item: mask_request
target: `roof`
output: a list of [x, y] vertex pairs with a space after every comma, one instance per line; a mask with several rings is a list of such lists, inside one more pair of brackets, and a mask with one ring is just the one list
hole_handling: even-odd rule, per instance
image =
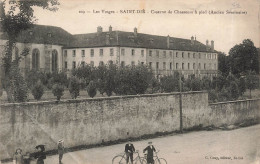
[[[206, 52], [210, 51], [211, 52], [215, 52], [215, 51], [203, 44], [196, 40], [192, 43], [190, 39], [186, 39], [171, 37], [169, 37], [169, 49], [167, 46], [167, 36], [149, 35], [151, 34], [137, 33], [135, 36], [134, 32], [114, 31], [110, 31], [112, 32], [91, 33], [85, 34], [81, 34], [73, 35], [73, 40], [70, 45], [65, 48], [81, 48], [102, 47], [111, 46], [132, 47], [139, 48], [162, 49], [180, 50], [187, 51], [195, 51]], [[108, 40], [109, 37], [109, 42]]]
[[[33, 27], [27, 30], [21, 32], [17, 38], [17, 42], [26, 43], [46, 44], [61, 45], [68, 46], [73, 36], [69, 33], [63, 29], [59, 27], [52, 26], [38, 25], [33, 25]], [[0, 37], [1, 39], [5, 39], [7, 40], [8, 38], [6, 33], [3, 33]]]
[[[162, 49], [177, 50], [188, 51], [211, 52], [216, 52], [209, 47], [196, 40], [192, 43], [191, 39], [186, 39], [166, 36], [162, 36], [139, 33], [119, 31], [89, 33], [87, 34], [79, 34], [73, 35], [69, 33], [63, 29], [59, 27], [51, 26], [39, 25], [35, 25], [29, 29], [24, 31], [18, 36], [17, 41], [23, 43], [49, 44], [58, 45], [62, 45], [66, 48], [80, 48], [103, 47], [119, 46], [122, 47], [147, 48], [152, 49]], [[0, 36], [1, 39], [7, 39], [7, 35], [5, 33]], [[167, 43], [169, 39], [169, 48]]]

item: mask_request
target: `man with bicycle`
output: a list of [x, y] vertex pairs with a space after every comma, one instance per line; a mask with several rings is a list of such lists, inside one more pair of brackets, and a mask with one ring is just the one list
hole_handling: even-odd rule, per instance
[[156, 151], [153, 145], [152, 146], [152, 142], [148, 142], [149, 145], [143, 150], [144, 154], [146, 150], [147, 152], [147, 164], [154, 164], [153, 153], [153, 152], [157, 152]]
[[129, 141], [131, 140], [128, 140], [128, 142], [125, 146], [126, 160], [126, 164], [128, 164], [129, 160], [130, 157], [131, 164], [133, 164], [133, 154], [135, 151], [134, 145]]

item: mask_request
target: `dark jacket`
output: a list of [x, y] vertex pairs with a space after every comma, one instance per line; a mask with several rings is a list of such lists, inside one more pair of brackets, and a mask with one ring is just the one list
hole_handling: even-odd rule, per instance
[[155, 152], [156, 151], [154, 147], [155, 146], [147, 146], [143, 151], [143, 152], [147, 151], [147, 163], [153, 163], [154, 159], [153, 161], [153, 152]]
[[130, 152], [131, 153], [135, 152], [135, 148], [134, 148], [133, 144], [126, 144], [125, 147], [125, 152]]

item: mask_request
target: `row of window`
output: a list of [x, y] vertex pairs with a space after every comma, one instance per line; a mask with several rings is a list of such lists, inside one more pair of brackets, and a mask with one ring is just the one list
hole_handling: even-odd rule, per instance
[[[76, 61], [72, 61], [72, 67], [74, 70], [77, 66]], [[68, 69], [68, 63], [66, 60], [64, 63], [64, 68], [67, 69]], [[81, 66], [85, 66], [86, 64], [86, 62], [85, 61], [81, 61], [80, 65], [81, 63]], [[100, 67], [102, 65], [104, 65], [104, 63], [105, 62], [101, 61], [99, 63]], [[93, 66], [94, 66], [94, 61], [90, 61], [90, 65]], [[111, 60], [107, 63], [112, 64], [113, 64], [113, 60], [112, 62]]]
[[[217, 55], [216, 54], [206, 53], [204, 55], [206, 59], [217, 59]], [[188, 53], [187, 56], [189, 58], [196, 58], [196, 53]], [[90, 56], [93, 57], [94, 57], [95, 53], [94, 49], [90, 49]], [[113, 56], [114, 54], [114, 49], [112, 48], [110, 48], [110, 56]], [[99, 56], [103, 56], [103, 49], [99, 49]], [[131, 55], [134, 56], [136, 52], [135, 49], [131, 49]], [[125, 50], [123, 47], [121, 50], [121, 55], [124, 56], [125, 54]], [[76, 57], [76, 50], [72, 50], [72, 56], [75, 57]], [[81, 56], [84, 57], [85, 57], [85, 50], [81, 50]], [[160, 54], [159, 50], [156, 50], [156, 57], [160, 58], [159, 57], [159, 53]], [[151, 56], [153, 55], [153, 51], [151, 50], [149, 50], [149, 56]], [[169, 54], [172, 59], [173, 56], [173, 51], [170, 51]], [[182, 59], [183, 58], [185, 58], [185, 55], [183, 51], [181, 54]], [[141, 50], [141, 56], [144, 57], [144, 50]], [[166, 51], [163, 51], [163, 57], [166, 58]], [[175, 55], [177, 59], [179, 56], [179, 52], [176, 52]], [[64, 56], [67, 57], [67, 50], [64, 51]], [[198, 57], [200, 60], [201, 56], [201, 53], [198, 53]]]
[[[185, 67], [185, 63], [182, 63], [181, 67], [180, 68], [179, 63], [177, 63], [175, 64], [175, 68], [176, 70], [180, 69], [184, 69], [182, 70], [186, 69]], [[163, 62], [163, 70], [166, 70], [166, 62]], [[191, 65], [189, 62], [187, 65], [187, 69], [189, 70], [191, 69]], [[156, 62], [156, 70], [160, 69], [159, 68], [159, 62]], [[194, 62], [192, 65], [192, 69], [196, 70], [195, 69], [196, 65]], [[172, 70], [172, 64], [170, 61], [169, 65], [169, 69]], [[149, 67], [152, 68], [152, 64], [154, 63], [150, 62], [149, 63]], [[204, 63], [204, 65], [203, 69], [207, 69], [206, 63]], [[201, 69], [201, 63], [198, 64], [198, 69]], [[209, 67], [211, 70], [212, 66], [211, 63], [209, 63]], [[214, 64], [214, 70], [218, 69], [216, 68], [216, 64]]]

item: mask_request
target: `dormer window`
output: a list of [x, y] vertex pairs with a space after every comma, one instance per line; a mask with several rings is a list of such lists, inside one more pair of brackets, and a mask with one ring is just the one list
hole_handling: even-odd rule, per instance
[[31, 35], [33, 35], [33, 31], [29, 31], [29, 35], [33, 36]]

